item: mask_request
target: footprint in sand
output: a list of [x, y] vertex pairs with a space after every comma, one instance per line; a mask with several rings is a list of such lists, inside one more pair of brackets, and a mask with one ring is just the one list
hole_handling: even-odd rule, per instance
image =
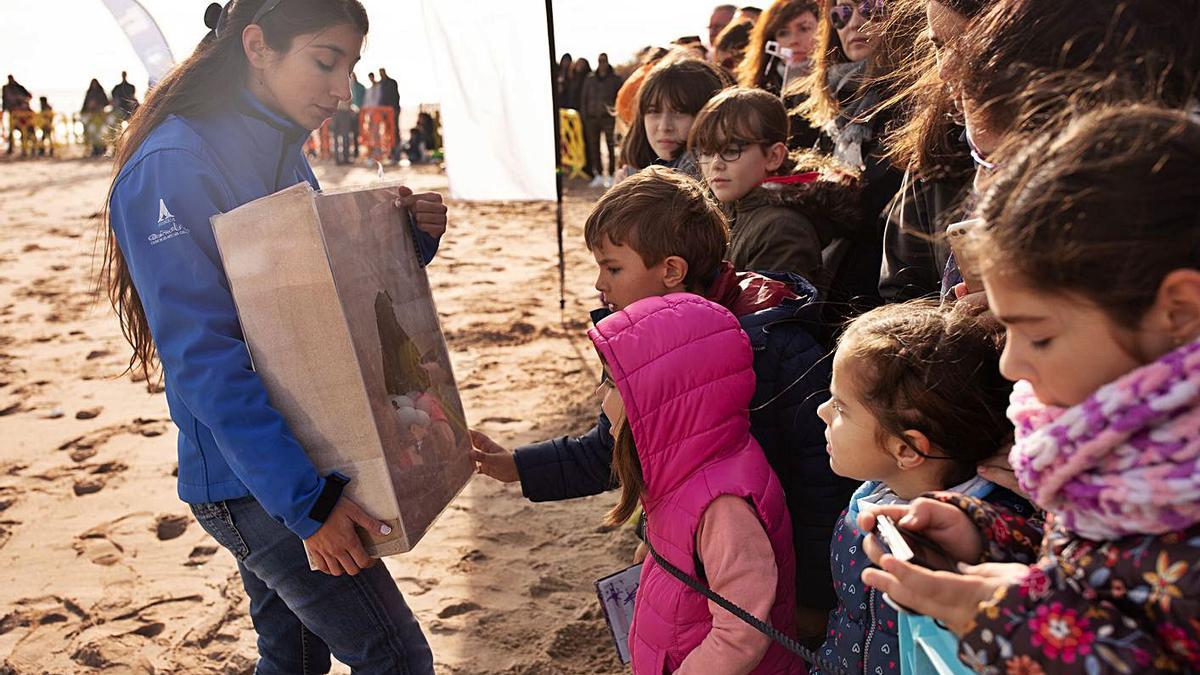
[[146, 437], [155, 437], [165, 434], [168, 428], [168, 424], [165, 420], [152, 418], [135, 418], [131, 423], [107, 426], [73, 438], [61, 444], [56, 448], [60, 451], [69, 451], [71, 459], [76, 462], [82, 462], [94, 456], [102, 445], [114, 437], [122, 434], [139, 435]]
[[575, 588], [573, 585], [559, 578], [547, 575], [543, 575], [534, 583], [529, 586], [529, 595], [535, 598], [543, 598], [554, 593], [569, 591]]
[[19, 493], [15, 487], [0, 487], [0, 513], [2, 513], [13, 506], [18, 501]]
[[144, 528], [146, 520], [153, 515], [144, 511], [127, 514], [116, 519], [104, 522], [78, 535], [73, 545], [77, 555], [86, 557], [96, 565], [109, 566], [122, 560], [126, 553], [125, 548], [116, 539], [118, 534], [128, 536]]
[[[567, 624], [555, 631], [549, 645], [545, 648], [547, 655], [559, 661], [577, 664], [590, 663], [597, 665], [610, 660], [615, 660], [615, 650], [612, 646], [611, 638], [604, 623], [600, 621], [583, 622], [576, 621]], [[598, 669], [598, 673], [604, 669]]]
[[447, 619], [463, 615], [472, 612], [481, 610], [482, 606], [474, 602], [468, 601], [462, 601], [449, 604], [439, 611], [437, 616], [442, 619]]
[[176, 514], [165, 514], [157, 517], [153, 529], [156, 533], [157, 538], [162, 541], [174, 539], [182, 535], [186, 530], [190, 521], [188, 516]]
[[81, 469], [87, 469], [91, 474], [75, 479], [73, 486], [75, 496], [83, 496], [101, 491], [112, 477], [125, 471], [129, 467], [121, 462], [112, 461], [89, 467], [77, 467]]
[[201, 566], [209, 562], [218, 552], [219, 548], [214, 545], [200, 545], [194, 547], [190, 553], [188, 559], [183, 566], [196, 567]]
[[120, 561], [124, 556], [124, 548], [107, 537], [105, 532], [90, 532], [83, 535], [73, 543], [73, 547], [77, 555], [87, 557], [92, 563], [103, 566], [111, 566]]
[[412, 577], [400, 577], [396, 579], [397, 583], [404, 585], [404, 594], [407, 596], [416, 596], [423, 595], [439, 585], [438, 579], [427, 579]]
[[[0, 548], [3, 548], [5, 544], [9, 541], [15, 528], [22, 524], [18, 521], [10, 520], [0, 520]], [[2, 634], [4, 630], [0, 630], [0, 634]]]

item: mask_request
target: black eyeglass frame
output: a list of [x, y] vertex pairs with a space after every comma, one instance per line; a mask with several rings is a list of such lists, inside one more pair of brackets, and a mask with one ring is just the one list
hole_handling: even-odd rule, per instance
[[757, 145], [763, 145], [767, 141], [757, 140], [748, 140], [744, 141], [739, 141], [726, 145], [724, 149], [716, 153], [700, 152], [696, 153], [696, 159], [699, 164], [708, 164], [714, 161], [718, 157], [725, 162], [734, 162], [738, 160], [743, 152], [748, 148]]

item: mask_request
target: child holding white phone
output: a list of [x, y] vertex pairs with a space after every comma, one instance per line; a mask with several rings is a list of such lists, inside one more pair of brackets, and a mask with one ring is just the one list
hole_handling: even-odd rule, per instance
[[[874, 589], [863, 586], [858, 576], [870, 563], [863, 549], [864, 532], [855, 518], [867, 506], [903, 504], [930, 490], [950, 490], [998, 503], [1015, 512], [1031, 516], [1032, 508], [1019, 496], [977, 476], [977, 465], [995, 454], [1011, 437], [1012, 427], [1003, 416], [1011, 387], [999, 373], [1000, 327], [963, 307], [939, 305], [931, 301], [916, 301], [873, 309], [852, 322], [840, 339], [834, 361], [830, 400], [818, 410], [827, 427], [831, 468], [839, 475], [864, 481], [834, 531], [830, 559], [839, 604], [831, 614], [826, 640], [818, 654], [850, 672], [901, 673], [901, 626], [907, 621]], [[937, 627], [923, 626], [925, 634]]]

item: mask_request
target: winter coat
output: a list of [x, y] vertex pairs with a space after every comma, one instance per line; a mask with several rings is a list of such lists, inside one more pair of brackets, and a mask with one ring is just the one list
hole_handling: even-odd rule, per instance
[[[659, 555], [693, 578], [704, 580], [704, 572], [696, 566], [698, 525], [706, 509], [718, 496], [730, 495], [749, 500], [770, 541], [779, 575], [768, 622], [786, 635], [794, 633], [793, 560], [790, 523], [783, 491], [760, 446], [749, 433], [748, 406], [755, 390], [752, 349], [736, 318], [726, 308], [689, 293], [646, 298], [600, 321], [588, 334], [603, 359], [622, 400], [644, 479], [641, 501], [647, 517], [646, 537]], [[643, 565], [629, 638], [634, 674], [656, 675], [674, 671], [712, 630], [712, 616], [707, 599], [664, 570], [652, 556]], [[752, 673], [791, 673], [795, 664], [794, 656], [774, 642]]]
[[[830, 615], [826, 639], [819, 653], [825, 658], [851, 673], [863, 673], [867, 675], [899, 675], [901, 666], [899, 647], [900, 618], [897, 611], [884, 601], [882, 593], [861, 583], [861, 572], [872, 564], [863, 547], [864, 533], [858, 528], [857, 518], [861, 508], [860, 501], [883, 490], [882, 482], [872, 481], [863, 484], [852, 497], [849, 505], [835, 528], [830, 550], [830, 560], [838, 603]], [[979, 499], [1001, 504], [1014, 513], [1032, 515], [1035, 509], [1023, 498], [1004, 488], [983, 481], [976, 494]]]
[[[1022, 582], [998, 593], [991, 601], [981, 604], [973, 625], [960, 641], [960, 659], [980, 673], [1000, 672], [1081, 674], [1140, 673], [1155, 672], [1200, 673], [1200, 525], [1162, 535], [1131, 536], [1105, 542], [1089, 541], [1055, 524], [1052, 515], [1043, 528], [1015, 517], [1004, 507], [961, 496], [938, 494], [939, 498], [966, 511], [983, 537], [989, 562], [1036, 562]], [[998, 555], [997, 549], [1020, 552], [1021, 557]]]
[[823, 267], [822, 251], [836, 238], [850, 230], [859, 216], [855, 208], [853, 189], [833, 181], [817, 180], [812, 182], [788, 184], [769, 182], [761, 185], [726, 208], [731, 217], [731, 238], [727, 257], [738, 270], [772, 271], [799, 274], [823, 291], [827, 291], [831, 273]]
[[819, 144], [821, 149], [833, 155], [844, 165], [860, 172], [860, 190], [857, 204], [860, 215], [852, 236], [844, 237], [825, 252], [824, 265], [833, 270], [829, 298], [832, 320], [847, 318], [882, 303], [879, 293], [879, 279], [883, 248], [883, 229], [880, 215], [900, 187], [902, 172], [885, 159], [884, 135], [891, 118], [886, 112], [868, 114], [885, 95], [882, 83], [860, 88], [862, 69], [866, 61], [829, 68], [829, 85], [841, 104], [841, 112], [836, 120], [823, 131], [826, 135]]
[[615, 105], [617, 95], [623, 81], [615, 72], [609, 70], [606, 75], [601, 76], [597, 70], [587, 76], [581, 88], [580, 101], [580, 114], [586, 119], [601, 119], [613, 117], [612, 111]]
[[[705, 296], [733, 311], [752, 344], [757, 387], [751, 405], [751, 430], [783, 484], [792, 520], [798, 606], [827, 612], [835, 603], [831, 584], [828, 547], [833, 527], [857, 483], [832, 474], [825, 449], [824, 425], [815, 411], [828, 397], [830, 374], [827, 341], [821, 324], [817, 290], [799, 276], [735, 273], [727, 262]], [[580, 437], [561, 437], [517, 448], [515, 459], [524, 496], [533, 501], [554, 501], [598, 494], [616, 487], [611, 476], [612, 445], [609, 420], [601, 413], [596, 426]], [[600, 311], [598, 320], [608, 313]]]
[[878, 291], [885, 302], [900, 302], [923, 297], [938, 297], [950, 250], [944, 239], [946, 227], [965, 218], [964, 198], [970, 193], [971, 176], [953, 177], [929, 182], [906, 173], [901, 187], [883, 214], [883, 257]]

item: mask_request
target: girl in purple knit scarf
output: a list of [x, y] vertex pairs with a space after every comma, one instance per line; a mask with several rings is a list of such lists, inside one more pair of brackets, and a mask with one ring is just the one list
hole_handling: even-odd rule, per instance
[[978, 212], [986, 224], [977, 246], [990, 308], [1008, 330], [1001, 372], [1017, 383], [1008, 413], [1017, 430], [1009, 460], [1021, 487], [1049, 515], [1036, 564], [1028, 567], [997, 556], [993, 543], [1030, 541], [1001, 510], [969, 498], [937, 494], [906, 506], [884, 507], [860, 517], [860, 526], [872, 530], [875, 513], [888, 513], [903, 527], [925, 533], [962, 561], [959, 574], [932, 571], [895, 560], [869, 538], [866, 549], [880, 569], [865, 570], [861, 578], [901, 604], [938, 619], [960, 636], [960, 659], [983, 673], [1089, 673], [1200, 672], [1200, 116], [1141, 105], [1090, 112], [1061, 133], [1037, 140], [1001, 168]]

